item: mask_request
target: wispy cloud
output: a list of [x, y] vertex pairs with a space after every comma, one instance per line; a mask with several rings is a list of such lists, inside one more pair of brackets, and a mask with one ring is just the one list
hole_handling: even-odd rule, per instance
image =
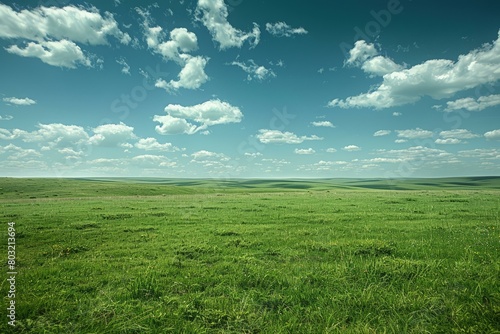
[[278, 37], [290, 37], [294, 35], [303, 35], [308, 33], [308, 31], [302, 27], [297, 28], [293, 28], [284, 22], [278, 22], [273, 24], [269, 23], [266, 23], [266, 30], [272, 35]]
[[22, 98], [10, 97], [6, 97], [8, 98], [3, 98], [3, 101], [10, 104], [19, 105], [23, 105], [25, 106], [32, 105], [36, 104], [36, 101], [32, 99], [28, 98]]
[[208, 29], [212, 36], [213, 40], [217, 42], [222, 50], [234, 47], [241, 48], [241, 47], [245, 41], [249, 41], [251, 46], [254, 47], [260, 42], [260, 30], [256, 22], [252, 31], [247, 33], [233, 27], [227, 20], [228, 14], [228, 10], [223, 0], [198, 0], [196, 11], [197, 20], [202, 22], [203, 25]]
[[253, 79], [260, 81], [264, 80], [268, 78], [276, 77], [276, 74], [272, 70], [260, 65], [257, 65], [253, 59], [251, 59], [247, 62], [234, 61], [228, 65], [232, 65], [240, 67], [242, 70], [248, 74], [247, 80], [251, 81]]
[[390, 134], [393, 132], [390, 130], [378, 130], [380, 131], [376, 131], [373, 135], [374, 136], [385, 136]]

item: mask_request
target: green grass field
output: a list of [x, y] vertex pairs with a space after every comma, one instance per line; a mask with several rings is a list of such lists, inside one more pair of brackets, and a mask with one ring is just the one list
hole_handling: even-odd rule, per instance
[[[229, 180], [107, 179], [0, 179], [0, 201], [3, 235], [1, 242], [4, 259], [1, 290], [3, 298], [0, 333], [387, 333], [500, 333], [500, 178], [472, 178], [387, 180]], [[7, 222], [16, 222], [16, 328], [8, 326]]]

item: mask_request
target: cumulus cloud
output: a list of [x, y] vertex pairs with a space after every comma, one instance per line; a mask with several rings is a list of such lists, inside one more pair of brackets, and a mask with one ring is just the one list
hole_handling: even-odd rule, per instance
[[191, 154], [192, 159], [198, 161], [202, 161], [214, 159], [221, 161], [226, 161], [230, 160], [227, 156], [221, 153], [217, 153], [205, 150], [201, 150]]
[[102, 45], [109, 44], [108, 40], [108, 36], [112, 36], [118, 39], [122, 44], [128, 44], [131, 40], [130, 36], [119, 29], [118, 24], [111, 13], [105, 12], [103, 17], [99, 12], [98, 9], [94, 7], [87, 9], [80, 7], [70, 6], [66, 6], [62, 8], [52, 7], [38, 7], [32, 10], [22, 10], [18, 12], [6, 5], [0, 3], [0, 37], [13, 39], [20, 38], [34, 41], [49, 40], [58, 40], [67, 39], [84, 44], [97, 45]]
[[418, 128], [415, 129], [400, 130], [396, 130], [397, 133], [399, 138], [416, 139], [421, 139], [430, 138], [434, 135], [432, 131], [425, 130]]
[[148, 151], [161, 151], [170, 152], [179, 151], [179, 148], [175, 147], [172, 143], [166, 143], [162, 144], [158, 142], [156, 138], [153, 138], [150, 137], [146, 138], [141, 138], [135, 145], [136, 148]]
[[83, 65], [89, 67], [93, 66], [89, 57], [84, 54], [81, 48], [72, 41], [64, 40], [58, 41], [50, 41], [37, 43], [35, 42], [29, 42], [23, 49], [16, 45], [13, 45], [5, 49], [10, 53], [25, 57], [33, 57], [38, 58], [45, 63], [54, 66], [70, 68], [75, 68], [79, 65]]
[[297, 144], [299, 144], [307, 140], [320, 140], [324, 139], [315, 135], [309, 136], [311, 137], [305, 136], [300, 136], [300, 137], [295, 134], [291, 132], [284, 132], [277, 130], [260, 129], [256, 137], [260, 142], [265, 144], [274, 143]]
[[443, 139], [439, 138], [435, 140], [436, 145], [437, 144], [446, 145], [451, 145], [460, 144], [462, 141], [460, 139], [456, 138], [447, 138]]
[[[384, 74], [382, 82], [374, 89], [366, 93], [349, 97], [344, 100], [336, 98], [328, 103], [329, 107], [352, 108], [364, 107], [369, 108], [382, 109], [417, 102], [424, 96], [429, 96], [434, 99], [449, 98], [458, 92], [496, 81], [500, 79], [500, 34], [499, 38], [490, 44], [485, 44], [480, 48], [459, 56], [457, 61], [442, 59], [432, 59], [407, 69], [403, 69]], [[375, 54], [366, 42], [358, 44], [363, 46], [363, 50], [358, 50], [348, 59], [347, 63], [362, 62]], [[356, 45], [353, 50], [357, 49]]]
[[6, 129], [0, 128], [0, 139], [5, 140], [11, 140], [15, 138], [14, 134], [10, 131]]
[[361, 148], [355, 145], [349, 145], [344, 147], [341, 149], [347, 151], [351, 152], [353, 151], [357, 151], [361, 150]]
[[176, 162], [171, 161], [167, 158], [165, 156], [157, 155], [152, 155], [146, 154], [148, 155], [142, 155], [136, 156], [131, 159], [131, 162], [135, 165], [148, 167], [152, 166], [157, 167], [174, 167], [177, 165]]
[[193, 32], [189, 32], [186, 28], [176, 28], [171, 31], [169, 35], [171, 40], [165, 41], [165, 34], [160, 26], [153, 27], [149, 27], [149, 21], [146, 16], [143, 25], [145, 30], [146, 40], [149, 48], [153, 50], [153, 52], [160, 54], [167, 60], [173, 60], [180, 64], [183, 64], [189, 56], [188, 52], [196, 51], [198, 49], [197, 38]]
[[397, 64], [388, 57], [380, 56], [374, 44], [369, 44], [362, 40], [356, 42], [353, 48], [349, 52], [350, 57], [346, 60], [345, 64], [351, 66], [360, 67], [365, 72], [373, 76], [382, 76], [386, 74], [401, 70], [403, 67]]
[[312, 125], [316, 127], [328, 127], [335, 128], [335, 126], [329, 121], [314, 121], [316, 122], [311, 122], [311, 126]]
[[496, 130], [489, 131], [485, 133], [484, 132], [484, 137], [489, 140], [500, 140], [500, 129], [496, 129]]
[[272, 35], [278, 37], [290, 37], [294, 35], [301, 35], [306, 34], [309, 32], [308, 31], [301, 27], [297, 28], [293, 28], [284, 22], [278, 22], [273, 24], [269, 23], [266, 24], [266, 30]]
[[388, 135], [392, 133], [392, 131], [388, 130], [378, 130], [380, 131], [376, 131], [373, 135], [374, 136], [384, 136]]
[[334, 148], [329, 148], [325, 150], [327, 151], [325, 152], [330, 153], [334, 153], [338, 151]]
[[78, 65], [92, 66], [90, 59], [76, 43], [92, 45], [107, 45], [109, 36], [115, 37], [121, 44], [128, 44], [131, 40], [130, 36], [119, 29], [118, 24], [111, 13], [106, 12], [102, 16], [95, 7], [87, 8], [72, 6], [66, 6], [61, 8], [40, 6], [34, 9], [17, 11], [6, 5], [0, 3], [0, 38], [11, 39], [22, 39], [30, 41], [23, 46], [13, 45], [6, 48], [8, 52], [25, 57], [35, 57], [52, 66], [74, 68]]
[[[207, 101], [201, 104], [185, 107], [185, 106], [169, 104], [165, 109], [166, 115], [163, 116], [155, 115], [153, 120], [162, 124], [156, 126], [156, 131], [161, 134], [193, 134], [210, 126], [221, 124], [235, 123], [239, 123], [243, 117], [243, 115], [238, 107], [233, 106], [226, 102], [221, 101], [217, 99]], [[187, 121], [189, 120], [198, 124], [194, 124]]]
[[454, 130], [442, 131], [441, 131], [439, 135], [444, 138], [450, 138], [467, 139], [476, 138], [480, 136], [476, 134], [475, 134], [468, 130], [464, 129], [452, 129]]
[[276, 74], [270, 69], [268, 69], [263, 66], [257, 65], [251, 58], [247, 63], [243, 62], [234, 61], [229, 65], [239, 66], [244, 72], [248, 73], [247, 80], [251, 81], [252, 79], [256, 79], [260, 81], [264, 80], [268, 78], [276, 77]]
[[168, 82], [162, 79], [158, 79], [154, 86], [164, 89], [168, 91], [177, 90], [180, 88], [191, 89], [196, 89], [209, 80], [204, 70], [208, 60], [206, 58], [199, 56], [196, 57], [189, 57], [186, 61], [184, 66], [178, 76], [178, 80], [172, 80]]
[[435, 140], [436, 145], [437, 144], [460, 144], [462, 141], [460, 139], [454, 138], [449, 138], [443, 139], [439, 138]]
[[134, 128], [120, 122], [120, 124], [107, 124], [101, 125], [93, 129], [94, 134], [89, 140], [90, 143], [97, 146], [114, 147], [118, 146], [123, 147], [129, 148], [131, 144], [128, 143], [128, 141], [137, 138], [133, 132]]
[[495, 106], [500, 104], [500, 94], [495, 94], [497, 95], [481, 96], [476, 100], [473, 98], [464, 98], [453, 101], [448, 101], [446, 106], [445, 111], [451, 111], [463, 109], [470, 111], [481, 111], [487, 108]]
[[306, 149], [296, 149], [293, 151], [297, 154], [302, 155], [310, 155], [315, 153], [316, 151], [314, 149], [310, 148]]
[[170, 39], [165, 42], [166, 34], [160, 26], [150, 27], [151, 21], [150, 14], [138, 8], [137, 11], [143, 18], [143, 27], [147, 44], [154, 53], [162, 55], [165, 60], [174, 61], [183, 68], [178, 75], [178, 80], [171, 80], [168, 82], [161, 78], [156, 81], [155, 86], [164, 89], [168, 92], [175, 91], [181, 88], [190, 89], [197, 89], [209, 79], [205, 72], [205, 67], [210, 59], [200, 56], [193, 56], [187, 53], [198, 49], [197, 36], [185, 28], [176, 28], [171, 31], [169, 35]]
[[27, 158], [39, 157], [43, 156], [40, 153], [33, 149], [25, 149], [15, 145], [11, 144], [8, 145], [2, 148], [0, 145], [0, 153], [2, 153], [6, 152], [10, 153], [8, 159], [11, 160], [16, 161], [21, 160]]
[[53, 123], [49, 124], [38, 124], [38, 130], [31, 132], [18, 129], [14, 129], [12, 132], [14, 138], [19, 138], [26, 142], [35, 142], [42, 143], [49, 148], [56, 148], [73, 147], [83, 145], [88, 141], [89, 137], [83, 127], [74, 125], [66, 125], [58, 123]]
[[[431, 162], [436, 164], [447, 163], [455, 163], [456, 161], [452, 154], [444, 150], [420, 146], [414, 146], [406, 149], [390, 150], [384, 149], [376, 150], [375, 154], [379, 155], [379, 157], [373, 159], [379, 159], [379, 162], [392, 162], [396, 163], [411, 162], [417, 162], [406, 166], [412, 171], [420, 166], [427, 165]], [[423, 163], [427, 161], [427, 164]]]
[[254, 158], [261, 156], [263, 156], [263, 154], [259, 152], [249, 153], [251, 152], [245, 152], [244, 155], [249, 157]]
[[218, 43], [221, 50], [233, 47], [241, 48], [244, 42], [248, 40], [251, 46], [254, 47], [260, 42], [260, 30], [257, 24], [255, 22], [252, 32], [246, 33], [233, 27], [227, 20], [228, 14], [228, 10], [223, 0], [198, 0], [196, 11], [197, 20], [201, 21], [204, 26], [208, 29], [212, 36], [214, 41]]

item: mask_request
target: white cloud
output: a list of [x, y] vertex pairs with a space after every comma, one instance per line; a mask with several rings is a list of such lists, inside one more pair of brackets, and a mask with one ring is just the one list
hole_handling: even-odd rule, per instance
[[9, 115], [1, 116], [0, 114], [0, 121], [8, 121], [13, 119], [13, 116]]
[[393, 114], [392, 115], [396, 117], [400, 116], [403, 114], [400, 112], [393, 112]]
[[227, 156], [221, 153], [217, 153], [205, 150], [201, 150], [191, 154], [193, 160], [203, 160], [201, 161], [207, 160], [214, 159], [222, 161], [228, 161], [229, 159]]
[[240, 48], [247, 39], [251, 43], [251, 47], [255, 47], [260, 42], [260, 30], [257, 24], [254, 23], [254, 26], [252, 32], [246, 33], [233, 27], [227, 20], [228, 14], [228, 10], [223, 0], [198, 0], [196, 11], [197, 20], [201, 21], [211, 34], [213, 38], [219, 45], [222, 50], [232, 47]]
[[14, 138], [20, 138], [25, 142], [35, 142], [42, 143], [49, 148], [57, 148], [74, 147], [83, 145], [88, 141], [89, 137], [86, 131], [82, 127], [74, 125], [66, 125], [58, 123], [54, 123], [50, 124], [38, 124], [38, 130], [31, 132], [18, 129], [14, 129], [12, 133], [13, 133]]
[[308, 31], [301, 27], [297, 28], [293, 28], [284, 22], [278, 22], [273, 24], [269, 23], [266, 23], [266, 30], [272, 35], [278, 37], [290, 37], [294, 35], [301, 35], [306, 34], [309, 32]]
[[404, 159], [398, 158], [389, 158], [380, 157], [376, 158], [368, 159], [363, 160], [363, 162], [382, 163], [401, 163], [405, 161]]
[[293, 133], [289, 132], [284, 132], [277, 130], [260, 129], [256, 137], [261, 142], [265, 144], [274, 143], [297, 144], [299, 144], [307, 140], [320, 140], [324, 139], [314, 135], [309, 137], [305, 136], [300, 137]]
[[312, 125], [316, 127], [328, 127], [335, 128], [335, 126], [329, 121], [314, 121], [316, 122], [311, 122], [311, 126]]
[[15, 138], [15, 135], [10, 131], [6, 129], [0, 128], [0, 139], [5, 140], [11, 140]]
[[489, 131], [485, 133], [484, 132], [484, 137], [489, 140], [500, 140], [500, 129], [496, 129], [496, 130]]
[[382, 56], [377, 56], [370, 59], [363, 63], [361, 67], [365, 72], [375, 76], [383, 76], [387, 74], [399, 71], [404, 68], [402, 66], [397, 64], [392, 60], [386, 57]]
[[452, 129], [454, 130], [445, 131], [441, 131], [439, 135], [444, 138], [449, 139], [449, 138], [466, 139], [476, 138], [480, 136], [476, 134], [475, 134], [468, 130], [464, 129]]
[[388, 135], [392, 133], [392, 131], [388, 130], [378, 130], [380, 131], [376, 131], [373, 135], [374, 136], [384, 136]]
[[118, 146], [123, 147], [130, 148], [128, 141], [137, 138], [133, 132], [134, 128], [120, 122], [120, 124], [107, 124], [101, 125], [93, 129], [94, 135], [88, 140], [91, 144], [99, 146], [112, 147]]
[[209, 79], [205, 72], [205, 67], [209, 59], [201, 56], [193, 56], [187, 53], [198, 49], [197, 36], [185, 28], [175, 28], [169, 34], [170, 40], [164, 42], [165, 34], [162, 28], [158, 26], [154, 27], [150, 27], [150, 14], [140, 9], [136, 9], [143, 19], [143, 27], [145, 31], [145, 36], [148, 47], [155, 53], [162, 55], [165, 60], [172, 60], [182, 67], [177, 80], [171, 80], [168, 82], [161, 78], [156, 81], [155, 86], [167, 90], [166, 92], [175, 91], [181, 88], [190, 89], [197, 89]]
[[29, 98], [23, 98], [10, 97], [6, 98], [3, 98], [3, 101], [11, 104], [20, 105], [31, 105], [36, 104], [36, 101]]
[[359, 67], [365, 72], [373, 76], [382, 76], [386, 74], [401, 70], [403, 67], [397, 64], [389, 58], [378, 55], [379, 53], [376, 49], [374, 44], [369, 44], [362, 40], [356, 42], [354, 46], [350, 51], [350, 56], [345, 63], [347, 65]]
[[326, 161], [322, 160], [318, 162], [313, 164], [308, 167], [308, 170], [323, 171], [327, 171], [332, 169], [332, 167], [338, 167], [343, 168], [343, 166], [345, 166], [349, 165], [349, 163], [345, 161]]
[[435, 140], [436, 145], [437, 144], [458, 144], [462, 142], [460, 139], [455, 138], [451, 138], [441, 139], [439, 138]]
[[397, 139], [396, 138], [395, 143], [405, 143], [408, 141], [405, 139]]
[[144, 26], [146, 30], [146, 37], [149, 48], [153, 49], [153, 51], [163, 56], [167, 60], [173, 60], [180, 64], [185, 64], [186, 58], [190, 56], [187, 53], [198, 49], [197, 38], [193, 32], [189, 32], [186, 28], [175, 28], [170, 33], [170, 40], [163, 42], [164, 36], [162, 28], [158, 26], [151, 28], [148, 25], [148, 21], [145, 21]]
[[165, 89], [166, 91], [177, 90], [180, 88], [191, 89], [196, 89], [209, 80], [204, 70], [208, 60], [205, 58], [200, 56], [194, 57], [189, 56], [183, 68], [179, 74], [177, 81], [173, 80], [167, 82], [162, 79], [157, 80], [155, 84], [156, 87]]
[[197, 126], [188, 122], [182, 118], [178, 118], [167, 115], [163, 116], [155, 115], [153, 119], [156, 123], [157, 122], [161, 123], [161, 127], [159, 124], [155, 128], [156, 132], [163, 135], [188, 134], [193, 134], [197, 132], [198, 128]]
[[306, 149], [296, 149], [293, 151], [297, 154], [302, 155], [307, 155], [314, 154], [316, 151], [314, 149], [310, 148]]
[[445, 111], [452, 111], [456, 110], [465, 109], [469, 111], [481, 111], [487, 108], [495, 106], [500, 104], [500, 94], [495, 94], [497, 95], [481, 96], [476, 100], [472, 98], [464, 98], [453, 101], [448, 101]]
[[479, 159], [484, 160], [500, 160], [500, 150], [498, 149], [472, 149], [474, 150], [470, 150], [460, 151], [458, 152], [459, 156], [467, 158]]
[[[456, 62], [445, 59], [433, 59], [409, 68], [385, 74], [382, 83], [373, 90], [356, 96], [352, 96], [345, 99], [335, 99], [329, 102], [330, 107], [350, 108], [363, 107], [381, 109], [417, 102], [425, 95], [435, 99], [449, 98], [459, 91], [470, 89], [480, 85], [500, 80], [500, 37], [491, 44], [485, 44], [481, 48], [471, 51], [467, 54], [459, 56]], [[352, 53], [347, 63], [363, 62], [375, 53], [365, 42], [362, 49]], [[356, 45], [353, 50], [357, 49]]]
[[63, 40], [65, 39], [85, 44], [96, 45], [103, 45], [108, 44], [107, 36], [112, 36], [118, 39], [122, 44], [128, 44], [131, 39], [129, 35], [123, 32], [118, 28], [118, 24], [111, 13], [107, 12], [102, 17], [97, 8], [93, 7], [86, 9], [80, 7], [70, 6], [66, 6], [62, 8], [52, 7], [38, 7], [32, 10], [22, 10], [17, 12], [7, 5], [0, 4], [0, 38], [4, 38], [15, 39], [20, 38], [34, 41], [51, 40]]
[[128, 75], [131, 75], [130, 71], [130, 67], [127, 62], [126, 62], [124, 58], [121, 58], [116, 60], [117, 63], [122, 66], [121, 73]]
[[52, 7], [38, 7], [32, 10], [22, 10], [18, 12], [6, 5], [0, 3], [0, 38], [30, 40], [22, 47], [13, 44], [5, 49], [9, 52], [24, 57], [35, 57], [50, 65], [70, 68], [74, 68], [78, 65], [92, 66], [92, 61], [75, 42], [93, 45], [109, 45], [108, 36], [112, 36], [118, 39], [122, 44], [128, 44], [131, 40], [130, 36], [120, 30], [112, 14], [106, 11], [103, 17], [95, 7], [85, 9], [81, 7], [67, 6], [62, 8]]
[[10, 160], [15, 160], [13, 161], [21, 160], [28, 157], [41, 157], [40, 153], [33, 149], [25, 149], [15, 145], [11, 144], [7, 145], [8, 146], [2, 147], [0, 145], [0, 153], [6, 152], [10, 153], [9, 157], [7, 158]]
[[325, 150], [327, 151], [325, 152], [330, 153], [334, 153], [338, 151], [334, 148], [329, 148]]
[[72, 157], [76, 158], [80, 157], [84, 155], [84, 152], [82, 151], [76, 151], [75, 149], [66, 147], [58, 150], [59, 153], [68, 157]]
[[360, 67], [365, 62], [369, 59], [379, 54], [378, 52], [373, 44], [369, 44], [362, 40], [356, 41], [354, 46], [349, 52], [350, 57], [346, 60], [346, 64], [355, 66]]
[[398, 137], [402, 138], [413, 139], [421, 139], [430, 138], [434, 135], [432, 131], [425, 130], [418, 128], [415, 129], [401, 130], [396, 130], [397, 134], [398, 132]]
[[49, 41], [37, 43], [35, 42], [28, 42], [24, 49], [16, 45], [13, 45], [7, 48], [6, 51], [24, 57], [33, 57], [38, 58], [43, 62], [50, 65], [55, 66], [71, 68], [75, 68], [80, 64], [89, 67], [93, 66], [89, 57], [85, 56], [81, 48], [72, 41], [64, 40], [58, 41]]
[[381, 159], [380, 162], [384, 160], [387, 162], [391, 162], [398, 163], [396, 162], [408, 163], [405, 168], [408, 169], [408, 172], [412, 172], [422, 166], [431, 164], [432, 163], [438, 164], [449, 163], [455, 163], [456, 159], [452, 154], [447, 152], [447, 151], [434, 148], [430, 148], [422, 146], [416, 146], [405, 149], [393, 150], [380, 149], [375, 152], [381, 156], [374, 159]]
[[353, 151], [357, 151], [361, 150], [361, 148], [355, 145], [349, 145], [344, 147], [341, 149], [347, 151], [351, 152]]
[[169, 159], [164, 156], [158, 155], [140, 155], [132, 158], [131, 161], [134, 164], [140, 166], [145, 166], [150, 167], [148, 166], [163, 167], [176, 167], [177, 163], [169, 160]]
[[141, 138], [135, 145], [135, 147], [143, 150], [150, 151], [163, 151], [170, 152], [179, 151], [179, 148], [175, 147], [172, 143], [166, 143], [162, 144], [158, 142], [156, 138], [152, 138], [150, 137], [148, 138]]
[[[235, 107], [226, 102], [218, 100], [210, 100], [200, 104], [186, 107], [179, 105], [168, 104], [165, 110], [168, 114], [164, 116], [155, 115], [153, 120], [162, 124], [155, 127], [156, 131], [161, 134], [193, 134], [210, 126], [221, 124], [235, 123], [239, 123], [243, 117], [243, 115], [238, 107]], [[190, 120], [200, 124], [198, 126], [188, 122]]]
[[248, 63], [233, 61], [230, 65], [238, 66], [239, 67], [248, 74], [247, 80], [251, 81], [252, 79], [256, 79], [260, 81], [264, 80], [268, 78], [276, 77], [276, 74], [270, 69], [265, 68], [264, 66], [260, 66], [255, 63], [251, 58]]
[[259, 152], [251, 153], [247, 152], [246, 151], [244, 155], [247, 156], [254, 158], [256, 157], [263, 156], [263, 154]]

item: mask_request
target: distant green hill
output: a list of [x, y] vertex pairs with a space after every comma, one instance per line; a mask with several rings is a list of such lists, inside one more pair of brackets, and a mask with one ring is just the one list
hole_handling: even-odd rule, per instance
[[177, 179], [155, 178], [0, 178], [0, 198], [4, 199], [55, 198], [95, 197], [110, 196], [150, 196], [173, 195], [227, 192], [271, 192], [343, 189], [404, 190], [431, 190], [448, 189], [453, 190], [468, 189], [500, 189], [500, 177], [493, 176], [489, 177], [471, 177], [404, 179], [220, 179]]

